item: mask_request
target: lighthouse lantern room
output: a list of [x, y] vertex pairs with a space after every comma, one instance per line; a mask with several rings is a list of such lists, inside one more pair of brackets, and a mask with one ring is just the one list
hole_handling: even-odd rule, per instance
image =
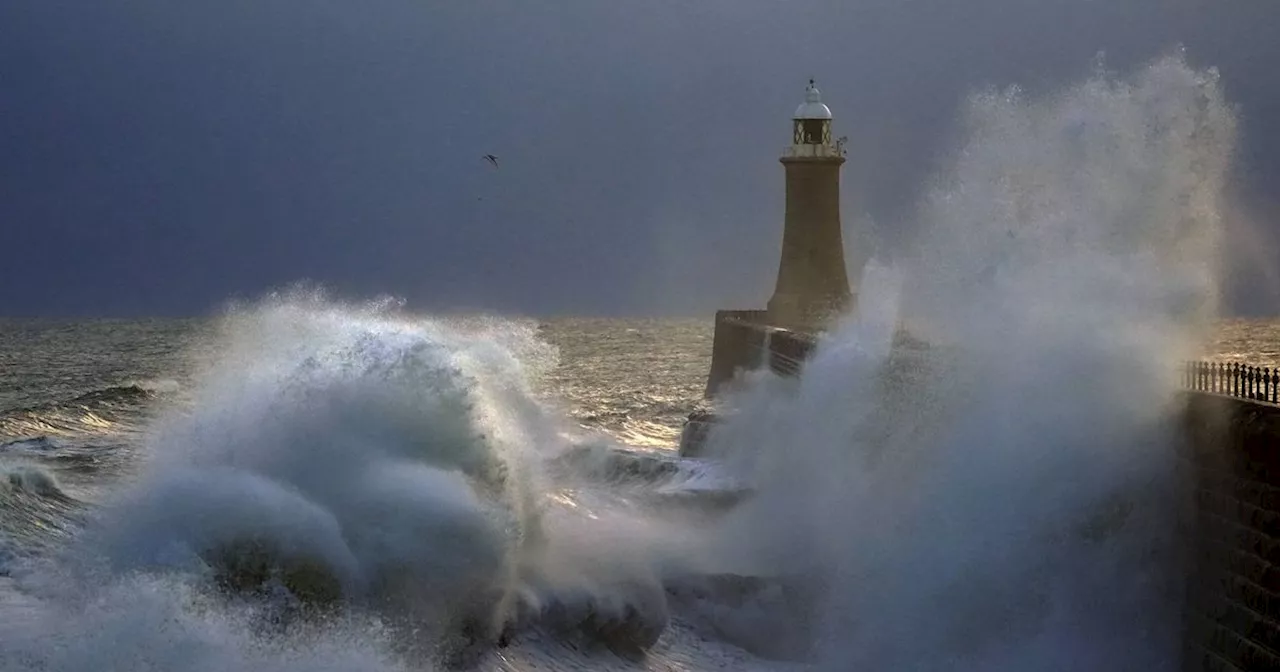
[[792, 145], [785, 154], [793, 157], [832, 157], [841, 155], [842, 149], [832, 138], [832, 112], [821, 100], [821, 93], [811, 78], [806, 89], [805, 100], [796, 110], [793, 116], [793, 138]]

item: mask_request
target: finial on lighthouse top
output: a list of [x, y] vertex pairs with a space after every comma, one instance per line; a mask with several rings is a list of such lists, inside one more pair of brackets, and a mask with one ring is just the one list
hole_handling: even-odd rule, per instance
[[829, 108], [821, 102], [821, 92], [816, 86], [814, 80], [810, 79], [806, 89], [805, 102], [800, 105], [796, 110], [793, 118], [798, 120], [803, 119], [823, 119], [828, 120], [832, 118], [832, 114]]

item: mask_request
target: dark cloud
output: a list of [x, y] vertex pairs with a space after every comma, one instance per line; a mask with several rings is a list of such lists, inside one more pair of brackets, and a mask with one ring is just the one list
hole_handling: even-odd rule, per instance
[[[1182, 43], [1195, 63], [1219, 65], [1228, 96], [1241, 106], [1243, 140], [1238, 186], [1253, 236], [1269, 241], [1280, 179], [1280, 5], [1242, 0], [820, 0], [809, 2], [726, 0], [561, 0], [556, 3], [292, 0], [229, 0], [201, 3], [166, 0], [0, 0], [0, 219], [7, 254], [0, 268], [0, 314], [166, 314], [203, 312], [224, 299], [303, 279], [323, 282], [348, 295], [395, 293], [419, 307], [586, 313], [693, 312], [760, 304], [768, 297], [780, 239], [782, 174], [776, 161], [804, 81], [817, 76], [853, 151], [845, 178], [846, 221], [853, 230], [868, 216], [876, 222], [875, 238], [892, 241], [950, 131], [958, 102], [972, 87], [1018, 83], [1033, 91], [1051, 89], [1087, 73], [1098, 50], [1114, 68], [1127, 68]], [[1261, 305], [1257, 254], [1240, 260], [1237, 304], [1253, 310]], [[482, 159], [488, 152], [500, 157], [497, 170]]]

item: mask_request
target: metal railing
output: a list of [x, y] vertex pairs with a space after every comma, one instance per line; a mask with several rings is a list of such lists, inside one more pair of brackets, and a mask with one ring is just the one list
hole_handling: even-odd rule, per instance
[[1188, 390], [1222, 395], [1272, 403], [1280, 403], [1280, 368], [1270, 368], [1246, 365], [1237, 363], [1202, 361], [1185, 362], [1183, 383]]

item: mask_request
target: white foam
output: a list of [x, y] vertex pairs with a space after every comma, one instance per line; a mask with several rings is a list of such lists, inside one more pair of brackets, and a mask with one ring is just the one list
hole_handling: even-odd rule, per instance
[[[154, 424], [145, 441], [146, 462], [129, 486], [109, 498], [60, 564], [23, 573], [22, 585], [45, 598], [32, 626], [0, 634], [0, 649], [31, 655], [57, 669], [99, 669], [89, 651], [102, 646], [101, 659], [132, 669], [145, 660], [175, 660], [185, 648], [187, 669], [239, 669], [260, 663], [270, 669], [292, 669], [295, 640], [254, 634], [239, 607], [228, 606], [210, 593], [211, 564], [219, 551], [242, 542], [269, 551], [278, 562], [304, 561], [336, 579], [349, 612], [372, 610], [381, 618], [413, 619], [416, 643], [445, 637], [464, 615], [498, 626], [515, 615], [517, 603], [557, 604], [605, 618], [638, 609], [642, 619], [660, 629], [668, 617], [649, 548], [659, 548], [663, 530], [621, 510], [593, 516], [545, 516], [556, 495], [543, 473], [543, 463], [564, 451], [567, 419], [552, 415], [535, 400], [530, 380], [552, 358], [527, 324], [484, 320], [460, 325], [400, 315], [385, 306], [342, 306], [313, 295], [295, 293], [231, 311], [209, 349], [196, 354], [205, 363], [182, 400]], [[383, 669], [391, 650], [373, 641], [339, 657], [358, 669]], [[350, 622], [331, 623], [333, 641], [365, 636]], [[36, 653], [63, 639], [70, 643], [58, 652]], [[156, 631], [162, 621], [174, 623], [168, 633]]]

